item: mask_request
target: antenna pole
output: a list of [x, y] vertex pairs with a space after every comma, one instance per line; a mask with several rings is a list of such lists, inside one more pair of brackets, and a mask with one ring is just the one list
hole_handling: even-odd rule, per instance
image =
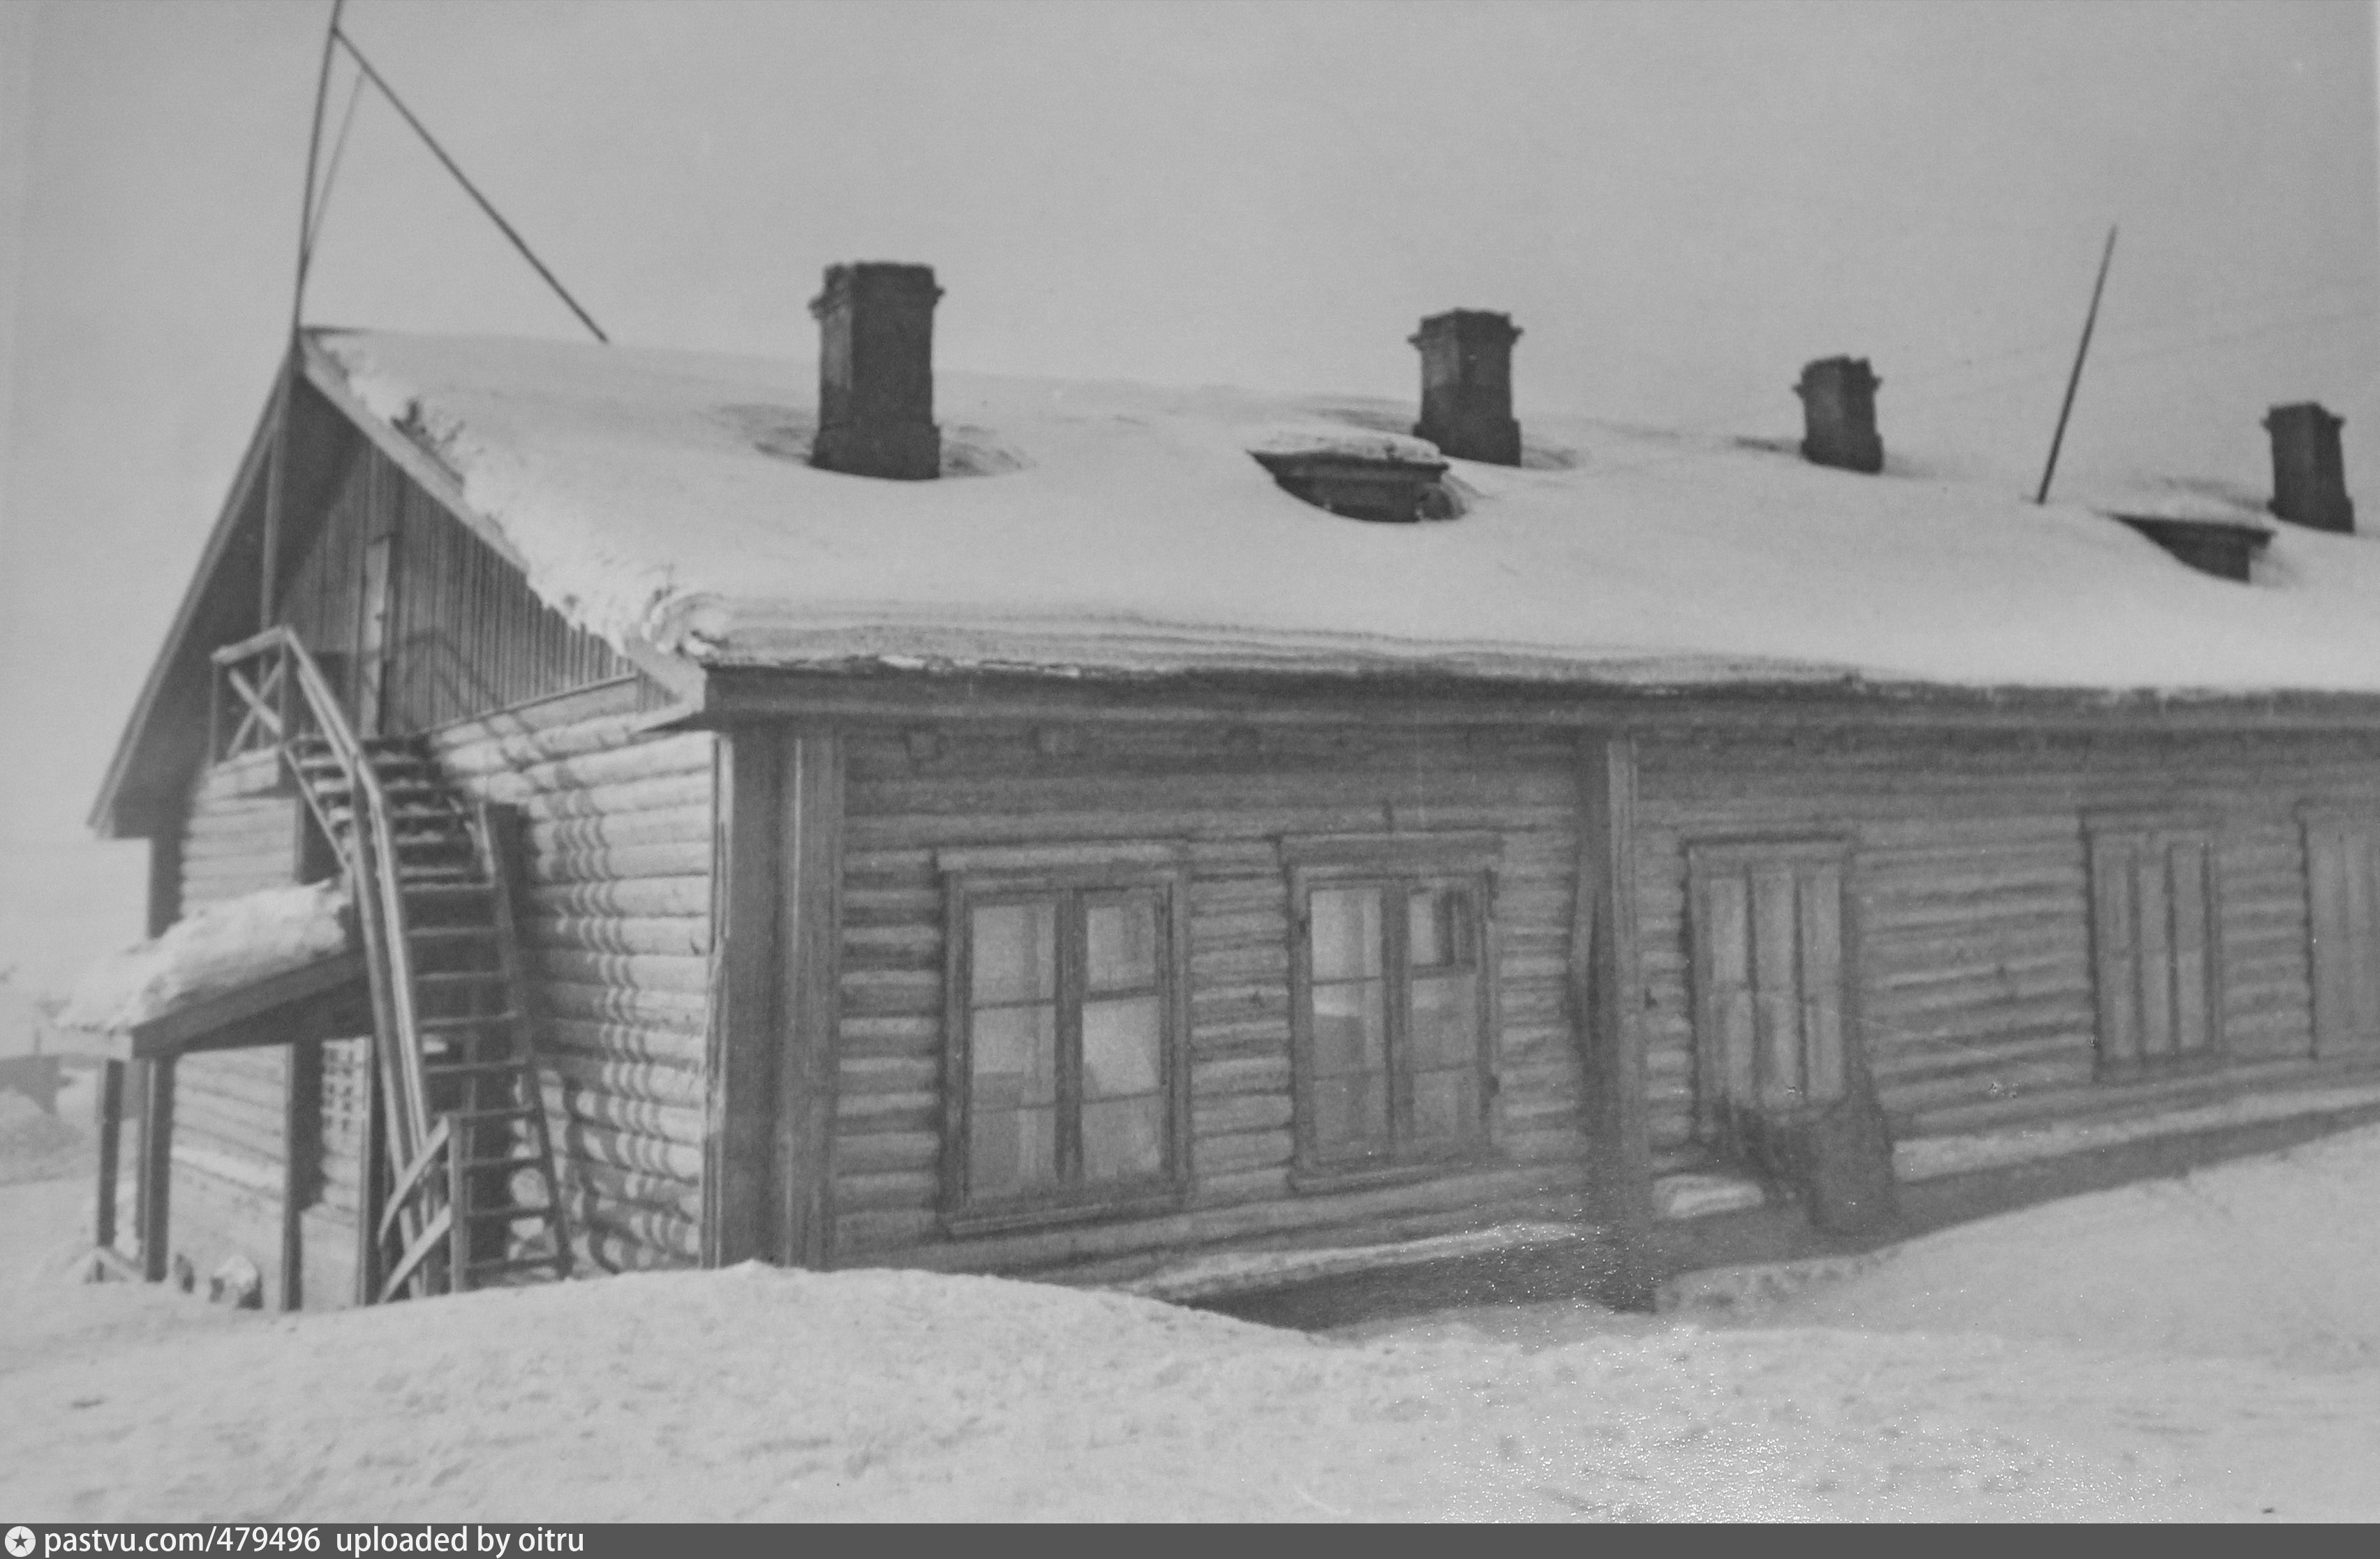
[[260, 627], [272, 627], [275, 612], [293, 378], [298, 370], [303, 299], [312, 245], [317, 170], [330, 71], [344, 0], [334, 0], [322, 46], [309, 140], [287, 347], [276, 386], [273, 414], [274, 428], [266, 477], [260, 587]]
[[2037, 505], [2046, 503], [2090, 344], [2117, 238], [2117, 227], [2112, 224], [2107, 236], [2052, 443], [2035, 500]]

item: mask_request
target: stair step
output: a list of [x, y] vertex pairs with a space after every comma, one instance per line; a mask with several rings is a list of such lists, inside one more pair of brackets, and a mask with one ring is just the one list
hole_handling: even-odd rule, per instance
[[501, 970], [471, 970], [468, 971], [438, 971], [416, 973], [415, 985], [432, 987], [501, 983], [504, 977]]
[[[473, 1211], [466, 1215], [466, 1221], [471, 1223], [511, 1222], [535, 1220], [551, 1224], [559, 1209], [550, 1204], [532, 1207], [491, 1208]], [[549, 1263], [552, 1257], [537, 1258]]]
[[407, 897], [462, 898], [492, 896], [494, 890], [493, 885], [481, 881], [456, 881], [430, 882], [405, 887]]
[[545, 1161], [539, 1157], [519, 1157], [507, 1155], [489, 1157], [465, 1157], [459, 1161], [462, 1167], [468, 1169], [508, 1166], [516, 1171], [526, 1170], [544, 1170]]
[[497, 1014], [435, 1017], [417, 1020], [417, 1028], [428, 1033], [438, 1033], [509, 1024], [516, 1020], [517, 1014], [507, 1010]]
[[541, 1106], [510, 1106], [478, 1109], [457, 1109], [440, 1112], [449, 1118], [460, 1121], [475, 1121], [506, 1119], [525, 1119], [541, 1112]]
[[468, 926], [443, 925], [407, 927], [407, 937], [414, 940], [455, 941], [468, 939], [492, 942], [494, 938], [493, 928], [486, 925]]
[[522, 1075], [531, 1071], [531, 1063], [526, 1057], [499, 1060], [473, 1061], [425, 1061], [422, 1070], [442, 1078], [472, 1075], [492, 1076], [506, 1074]]
[[536, 1270], [555, 1271], [559, 1265], [559, 1257], [548, 1255], [467, 1263], [466, 1271], [473, 1275], [492, 1275]]

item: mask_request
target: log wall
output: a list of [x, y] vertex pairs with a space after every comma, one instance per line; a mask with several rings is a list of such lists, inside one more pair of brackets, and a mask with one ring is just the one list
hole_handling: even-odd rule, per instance
[[470, 794], [522, 808], [528, 854], [521, 931], [535, 984], [553, 1139], [575, 1239], [592, 1265], [610, 1270], [689, 1264], [698, 1260], [715, 743], [707, 732], [640, 738], [636, 728], [639, 687], [627, 682], [443, 729], [430, 738], [444, 775]]
[[2083, 816], [2094, 811], [2158, 810], [2205, 814], [2216, 822], [2225, 1033], [2230, 1056], [2246, 1061], [2306, 1057], [2312, 1045], [2305, 868], [2298, 804], [2380, 791], [2380, 755], [2352, 740], [2313, 737], [1998, 737], [1900, 733], [1862, 737], [1649, 738], [1642, 744], [1637, 872], [1656, 1168], [1682, 1168], [1701, 1162], [1691, 1130], [1693, 1049], [1685, 845], [1694, 839], [1826, 835], [1852, 840], [1856, 991], [1864, 1045], [1885, 1101], [1905, 1132], [1951, 1128], [1984, 1106], [2007, 1106], [1998, 1118], [2022, 1119], [2027, 1100], [2093, 1083], [2097, 1043]]
[[[855, 731], [847, 739], [837, 1111], [832, 1150], [835, 1263], [882, 1261], [1011, 1269], [1221, 1241], [1336, 1240], [1455, 1226], [1526, 1208], [1572, 1210], [1582, 1176], [1581, 1065], [1567, 1010], [1578, 800], [1575, 749], [1565, 736], [1403, 730], [1264, 733], [1202, 728], [1109, 725], [1051, 732], [1019, 727]], [[1184, 1213], [1026, 1234], [945, 1239], [938, 1217], [945, 963], [937, 848], [1091, 840], [1181, 841], [1188, 847], [1194, 1184]], [[1491, 1137], [1501, 1156], [1495, 1166], [1356, 1196], [1293, 1190], [1288, 894], [1278, 842], [1281, 835], [1479, 829], [1501, 836], [1497, 919], [1501, 1017]]]
[[[176, 1063], [172, 1243], [204, 1276], [233, 1251], [247, 1255], [265, 1275], [270, 1293], [279, 1262], [278, 1206], [283, 1177], [287, 1051], [280, 1046], [194, 1055]], [[253, 892], [293, 884], [298, 878], [300, 801], [279, 779], [273, 762], [250, 758], [202, 770], [189, 795], [181, 855], [180, 909], [183, 914]]]

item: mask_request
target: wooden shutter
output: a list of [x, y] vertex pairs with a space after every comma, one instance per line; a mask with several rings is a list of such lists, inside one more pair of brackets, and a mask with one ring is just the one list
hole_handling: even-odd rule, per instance
[[1840, 919], [1843, 887], [1840, 865], [1825, 863], [1810, 865], [1799, 877], [1799, 924], [1802, 955], [1800, 971], [1807, 1094], [1813, 1101], [1828, 1102], [1843, 1097], [1847, 1085], [1847, 1069], [1844, 1061], [1842, 939]]
[[2119, 1070], [2196, 1057], [2219, 1050], [2221, 1030], [2216, 865], [2211, 828], [2192, 826], [2102, 826], [2093, 828], [2090, 840], [2092, 934], [2101, 1065]]
[[1695, 966], [1698, 1116], [1706, 1131], [1719, 1127], [1730, 1106], [1779, 1111], [1841, 1097], [1848, 1082], [1844, 1056], [1843, 846], [1832, 840], [1696, 846], [1690, 852], [1691, 935]]
[[2138, 1009], [2141, 957], [2134, 904], [2135, 864], [2144, 852], [2145, 840], [2129, 836], [2100, 835], [2091, 841], [2091, 869], [2095, 972], [2098, 1004], [2100, 1057], [2104, 1065], [2136, 1063], [2141, 1054], [2141, 1025]]
[[1747, 877], [1732, 873], [1705, 877], [1696, 884], [1694, 937], [1696, 966], [1698, 1047], [1701, 1055], [1701, 1111], [1706, 1126], [1718, 1124], [1725, 1101], [1748, 1102], [1756, 1094], [1756, 1024], [1751, 956], [1750, 895]]
[[2310, 814], [2305, 822], [2313, 979], [2315, 1053], [2325, 1057], [2358, 1047], [2380, 1045], [2380, 823], [2351, 816]]
[[1790, 864], [1756, 868], [1751, 876], [1754, 908], [1753, 944], [1755, 1011], [1759, 1033], [1756, 1093], [1752, 1100], [1765, 1109], [1787, 1109], [1802, 1102], [1802, 1008], [1797, 931], [1798, 912], [1794, 876]]

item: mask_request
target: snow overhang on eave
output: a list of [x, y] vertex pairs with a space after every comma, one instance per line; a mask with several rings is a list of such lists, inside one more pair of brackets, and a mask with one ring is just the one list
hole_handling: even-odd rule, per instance
[[717, 729], [785, 719], [1015, 720], [1360, 724], [1383, 719], [1461, 725], [1514, 723], [1550, 727], [1939, 729], [2262, 734], [2288, 731], [2380, 731], [2380, 695], [2328, 692], [1999, 687], [1876, 681], [1841, 673], [1780, 679], [1598, 682], [1591, 678], [1506, 680], [1410, 671], [1333, 674], [1311, 671], [1101, 671], [1079, 668], [892, 666], [877, 661], [792, 666], [712, 665], [702, 695], [650, 718], [655, 729]]

